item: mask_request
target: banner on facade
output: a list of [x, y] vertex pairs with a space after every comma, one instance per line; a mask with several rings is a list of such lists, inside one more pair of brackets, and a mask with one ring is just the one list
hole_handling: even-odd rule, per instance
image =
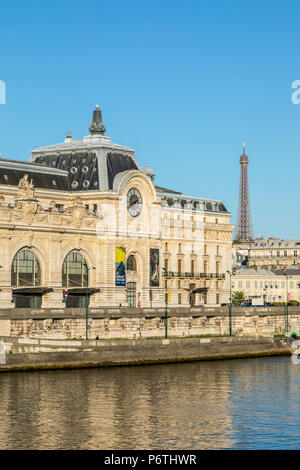
[[159, 287], [159, 249], [150, 249], [150, 286], [153, 287]]
[[116, 247], [116, 255], [115, 253], [116, 259], [116, 286], [126, 286], [126, 251], [121, 247]]

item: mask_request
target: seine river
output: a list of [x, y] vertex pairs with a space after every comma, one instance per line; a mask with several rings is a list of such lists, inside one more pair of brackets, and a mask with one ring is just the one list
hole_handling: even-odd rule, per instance
[[0, 449], [158, 449], [171, 450], [182, 449], [300, 449], [300, 366], [293, 365], [290, 357], [265, 359], [235, 360], [165, 365], [60, 371], [0, 373]]

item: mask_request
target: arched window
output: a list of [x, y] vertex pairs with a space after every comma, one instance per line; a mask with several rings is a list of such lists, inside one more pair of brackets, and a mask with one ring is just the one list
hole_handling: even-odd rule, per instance
[[24, 286], [25, 287], [32, 287], [41, 286], [41, 271], [39, 262], [37, 257], [32, 251], [24, 249], [18, 252], [15, 256], [12, 263], [11, 272], [11, 285], [14, 287]]
[[74, 251], [68, 254], [64, 261], [63, 265], [62, 274], [62, 283], [63, 287], [86, 287], [87, 283], [87, 272], [86, 267], [83, 265], [88, 263], [86, 261], [80, 253]]
[[130, 255], [127, 260], [127, 267], [126, 265], [127, 271], [136, 271], [137, 269], [136, 260], [134, 256], [132, 255]]

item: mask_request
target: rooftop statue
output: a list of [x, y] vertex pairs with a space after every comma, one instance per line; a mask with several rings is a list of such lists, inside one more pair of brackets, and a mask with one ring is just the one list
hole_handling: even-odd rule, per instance
[[34, 187], [32, 178], [30, 182], [28, 180], [28, 174], [25, 174], [23, 178], [19, 181], [18, 188], [23, 189], [32, 189]]
[[20, 180], [18, 185], [19, 193], [19, 198], [24, 199], [32, 198], [34, 197], [33, 180], [31, 179], [30, 183], [28, 179], [28, 174], [25, 174], [23, 178], [21, 179]]

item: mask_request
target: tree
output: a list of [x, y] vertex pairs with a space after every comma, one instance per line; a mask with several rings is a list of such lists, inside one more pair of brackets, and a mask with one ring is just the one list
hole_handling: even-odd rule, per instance
[[237, 305], [238, 305], [243, 301], [245, 300], [245, 293], [242, 291], [237, 291], [233, 293], [233, 299], [232, 299], [234, 304]]

